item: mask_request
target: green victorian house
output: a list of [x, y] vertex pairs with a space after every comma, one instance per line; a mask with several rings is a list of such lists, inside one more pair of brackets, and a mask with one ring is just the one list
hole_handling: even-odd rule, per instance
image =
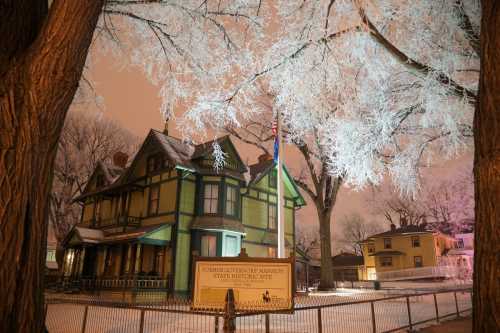
[[[277, 242], [276, 169], [271, 156], [261, 155], [257, 164], [246, 167], [228, 135], [216, 140], [227, 155], [224, 169], [216, 172], [213, 167], [213, 142], [196, 145], [187, 144], [165, 132], [151, 130], [133, 160], [128, 165], [126, 154], [118, 153], [113, 157], [114, 167], [99, 163], [81, 195], [75, 199], [83, 204], [82, 220], [73, 228], [64, 241], [66, 251], [63, 270], [66, 281], [72, 281], [83, 288], [159, 288], [178, 293], [188, 292], [190, 287], [192, 255], [211, 256], [237, 256], [244, 247], [248, 255], [256, 257], [276, 257]], [[306, 204], [292, 179], [284, 168], [285, 202], [284, 206], [286, 246], [289, 254], [293, 253], [295, 242], [295, 210]]]

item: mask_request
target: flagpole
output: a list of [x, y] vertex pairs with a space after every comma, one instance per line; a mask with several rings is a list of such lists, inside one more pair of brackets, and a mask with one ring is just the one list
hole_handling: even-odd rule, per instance
[[286, 258], [285, 249], [285, 228], [283, 208], [284, 204], [284, 197], [283, 174], [282, 176], [283, 168], [284, 148], [283, 146], [281, 122], [280, 112], [278, 110], [276, 115], [277, 123], [278, 149], [277, 190], [277, 214], [278, 224], [277, 228], [278, 234], [278, 245], [277, 254], [278, 258]]

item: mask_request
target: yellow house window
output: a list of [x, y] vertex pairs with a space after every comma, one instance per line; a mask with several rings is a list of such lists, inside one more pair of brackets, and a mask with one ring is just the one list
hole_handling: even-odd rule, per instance
[[368, 253], [372, 253], [375, 252], [375, 249], [373, 245], [368, 245]]
[[392, 266], [392, 257], [381, 257], [381, 266], [384, 267], [388, 267]]
[[384, 241], [384, 249], [391, 249], [392, 247], [392, 243], [390, 238], [385, 238]]
[[412, 247], [420, 247], [420, 240], [418, 236], [413, 236], [411, 239], [412, 243]]
[[414, 263], [415, 267], [423, 267], [423, 263], [422, 258], [421, 256], [415, 256], [414, 259]]

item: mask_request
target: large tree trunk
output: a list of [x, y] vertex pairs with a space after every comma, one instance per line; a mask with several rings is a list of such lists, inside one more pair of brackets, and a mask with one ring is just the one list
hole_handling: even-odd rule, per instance
[[318, 214], [318, 218], [320, 226], [320, 244], [321, 256], [320, 279], [318, 290], [330, 290], [335, 287], [334, 283], [333, 268], [332, 260], [331, 241], [331, 210], [323, 210], [317, 209]]
[[47, 0], [4, 0], [5, 7], [0, 11], [0, 30], [3, 41], [0, 45], [0, 285], [0, 332], [41, 332], [43, 328], [43, 278], [46, 249], [48, 202], [52, 177], [52, 169], [58, 141], [67, 111], [77, 89], [94, 29], [104, 0], [55, 0], [46, 16]]
[[493, 0], [483, 0], [482, 7], [483, 15], [481, 33], [481, 69], [479, 87], [479, 102], [474, 121], [475, 158], [474, 165], [476, 208], [474, 282], [473, 311], [473, 325], [475, 333], [492, 332], [500, 332], [500, 229], [499, 225], [500, 217], [500, 60], [500, 2]]

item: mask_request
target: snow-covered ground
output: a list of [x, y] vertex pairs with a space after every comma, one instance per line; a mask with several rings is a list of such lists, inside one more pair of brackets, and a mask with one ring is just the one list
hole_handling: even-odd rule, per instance
[[[384, 297], [383, 292], [362, 291], [354, 293], [350, 291], [343, 291], [331, 295], [307, 297], [298, 299], [294, 314], [269, 314], [270, 332], [297, 333], [310, 333], [318, 331], [318, 309], [310, 306], [342, 303], [352, 301], [380, 299]], [[167, 332], [188, 332], [192, 333], [215, 332], [216, 320], [214, 316], [193, 314], [178, 312], [165, 312], [165, 308], [173, 307], [157, 305], [153, 308], [144, 306], [144, 332], [154, 333]], [[323, 307], [321, 313], [323, 332], [372, 332], [371, 303], [357, 304]], [[86, 332], [126, 333], [139, 332], [141, 309], [114, 308], [88, 305]], [[51, 333], [82, 332], [82, 326], [86, 305], [78, 304], [49, 304], [47, 312], [47, 327]], [[374, 301], [375, 324], [377, 333], [408, 325], [408, 313], [406, 298]], [[433, 295], [410, 297], [412, 323], [435, 318], [436, 314]], [[265, 332], [265, 314], [237, 318], [237, 332]], [[440, 317], [450, 314], [456, 315], [456, 306], [454, 293], [437, 294], [438, 311]], [[471, 308], [470, 293], [457, 292], [457, 300], [459, 311]], [[219, 318], [219, 332], [222, 332], [222, 318]], [[173, 308], [180, 310], [179, 305]], [[431, 321], [427, 325], [435, 323]]]

